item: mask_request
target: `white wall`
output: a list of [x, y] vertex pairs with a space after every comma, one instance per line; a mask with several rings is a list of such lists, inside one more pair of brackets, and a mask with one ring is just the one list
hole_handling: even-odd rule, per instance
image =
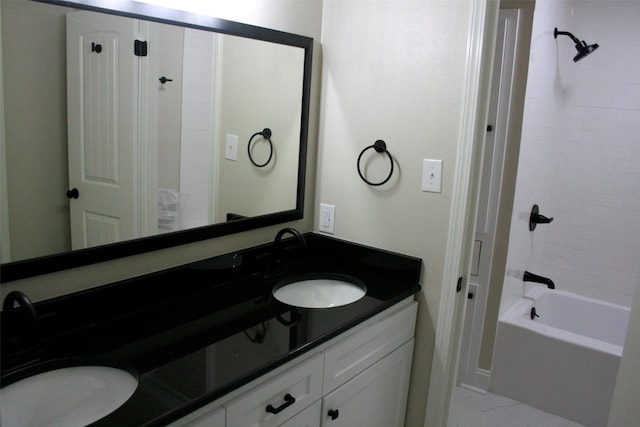
[[[371, 1], [342, 0], [324, 2], [322, 35], [323, 59], [320, 144], [317, 202], [336, 205], [335, 233], [337, 237], [421, 257], [424, 261], [416, 346], [406, 426], [417, 426], [423, 424], [436, 321], [441, 294], [457, 143], [463, 106], [461, 101], [465, 72], [471, 1], [404, 0], [400, 1]], [[376, 188], [366, 185], [357, 174], [356, 161], [361, 150], [378, 139], [384, 139], [396, 162], [394, 176], [388, 184]], [[442, 194], [421, 192], [422, 158], [443, 159]], [[378, 181], [388, 173], [388, 159], [379, 155], [366, 167], [372, 181]]]
[[181, 226], [185, 228], [204, 226], [210, 223], [210, 208], [212, 192], [211, 184], [212, 170], [212, 151], [215, 144], [213, 119], [214, 115], [214, 60], [218, 38], [215, 34], [186, 28], [184, 35], [182, 118], [180, 145], [180, 184]]
[[[166, 189], [178, 189], [180, 181], [180, 147], [182, 120], [182, 103], [183, 93], [182, 88], [183, 76], [184, 28], [176, 26], [161, 24], [154, 24], [151, 31], [154, 42], [153, 56], [149, 56], [159, 62], [152, 86], [157, 89], [157, 133], [159, 157], [158, 162], [158, 187]], [[165, 76], [174, 80], [163, 85], [155, 77]]]
[[[35, 256], [42, 256], [67, 250], [71, 248], [68, 200], [65, 195], [68, 187], [66, 110], [66, 70], [65, 51], [66, 37], [65, 8], [21, 0], [1, 1], [2, 13], [2, 38], [4, 102], [4, 129], [6, 140], [6, 175], [9, 221], [11, 232], [11, 260], [15, 261]], [[24, 52], [39, 52], [39, 55], [25, 55]]]
[[[640, 18], [640, 3], [625, 1], [565, 1], [538, 0], [536, 4], [519, 165], [501, 314], [532, 284], [524, 284], [521, 279], [524, 269], [553, 279], [558, 289], [630, 306], [640, 263], [640, 111], [640, 56], [633, 54], [640, 46], [640, 32], [637, 23]], [[600, 49], [575, 64], [572, 59], [576, 52], [573, 42], [566, 36], [552, 37], [556, 26], [562, 31], [569, 31], [589, 44], [600, 43]], [[540, 225], [533, 233], [528, 230], [528, 216], [534, 202], [540, 205], [541, 213], [555, 218], [550, 225]]]
[[[220, 98], [219, 127], [216, 134], [220, 142], [218, 150], [219, 187], [216, 220], [224, 221], [228, 212], [248, 216], [264, 215], [270, 212], [295, 209], [296, 204], [297, 170], [300, 140], [300, 125], [304, 59], [304, 49], [277, 44], [223, 35], [220, 47]], [[257, 132], [261, 132], [265, 127], [272, 130], [272, 159], [262, 168], [253, 165], [248, 156], [248, 141]], [[257, 164], [267, 163], [270, 153], [269, 142], [257, 135], [252, 142], [252, 157]], [[225, 140], [227, 134], [236, 135], [238, 139], [236, 160], [225, 159]], [[234, 186], [224, 185], [231, 182]]]

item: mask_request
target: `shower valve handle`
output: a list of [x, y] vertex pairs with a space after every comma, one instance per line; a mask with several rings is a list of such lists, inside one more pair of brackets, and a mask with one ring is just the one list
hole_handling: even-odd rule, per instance
[[539, 206], [536, 204], [534, 204], [530, 214], [529, 221], [529, 227], [530, 231], [534, 231], [537, 224], [547, 224], [553, 221], [553, 219], [551, 216], [550, 218], [543, 215], [539, 214]]
[[549, 223], [553, 221], [553, 217], [549, 218], [543, 215], [539, 214], [533, 217], [533, 221], [536, 223], [540, 224], [545, 223]]

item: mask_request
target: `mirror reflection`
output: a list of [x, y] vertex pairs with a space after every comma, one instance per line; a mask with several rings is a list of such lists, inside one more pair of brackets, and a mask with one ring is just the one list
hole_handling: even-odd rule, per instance
[[[305, 52], [302, 48], [178, 26], [23, 0], [1, 2], [4, 111], [6, 195], [3, 199], [3, 212], [8, 218], [10, 249], [3, 262], [21, 260], [215, 224], [296, 209], [297, 205]], [[266, 128], [271, 130], [270, 142], [265, 136], [250, 137]], [[260, 166], [272, 157], [262, 168], [252, 164], [249, 154]]]

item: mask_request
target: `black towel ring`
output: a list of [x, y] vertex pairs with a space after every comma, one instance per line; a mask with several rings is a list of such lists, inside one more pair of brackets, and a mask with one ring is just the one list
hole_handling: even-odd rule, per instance
[[[379, 186], [384, 184], [389, 181], [393, 174], [394, 168], [394, 164], [393, 159], [391, 155], [387, 149], [385, 142], [381, 140], [377, 140], [374, 144], [369, 146], [362, 150], [358, 158], [357, 163], [357, 167], [358, 173], [360, 177], [363, 181], [369, 185], [374, 186]], [[364, 153], [372, 147], [376, 152], [381, 153], [386, 153], [389, 158], [390, 162], [390, 171], [388, 176], [383, 181], [376, 183], [371, 182], [366, 179], [361, 171], [360, 164], [361, 159]]]
[[[268, 127], [262, 130], [264, 131], [254, 133], [249, 140], [247, 148], [248, 156], [252, 164], [260, 168], [265, 166], [271, 161], [273, 154], [273, 144], [271, 140], [272, 132]], [[262, 164], [256, 163], [252, 157], [251, 152], [251, 144], [254, 138], [259, 135], [268, 141], [270, 148], [270, 153], [268, 158], [266, 162]]]

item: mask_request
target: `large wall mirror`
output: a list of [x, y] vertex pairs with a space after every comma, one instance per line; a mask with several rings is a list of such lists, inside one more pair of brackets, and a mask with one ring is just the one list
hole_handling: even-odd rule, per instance
[[6, 184], [2, 197], [3, 237], [2, 282], [9, 281], [280, 223], [302, 218], [313, 40], [307, 37], [134, 2], [118, 1], [117, 11], [100, 8], [101, 1], [72, 2], [36, 0], [1, 1], [2, 33], [2, 75], [4, 106], [3, 179]]

